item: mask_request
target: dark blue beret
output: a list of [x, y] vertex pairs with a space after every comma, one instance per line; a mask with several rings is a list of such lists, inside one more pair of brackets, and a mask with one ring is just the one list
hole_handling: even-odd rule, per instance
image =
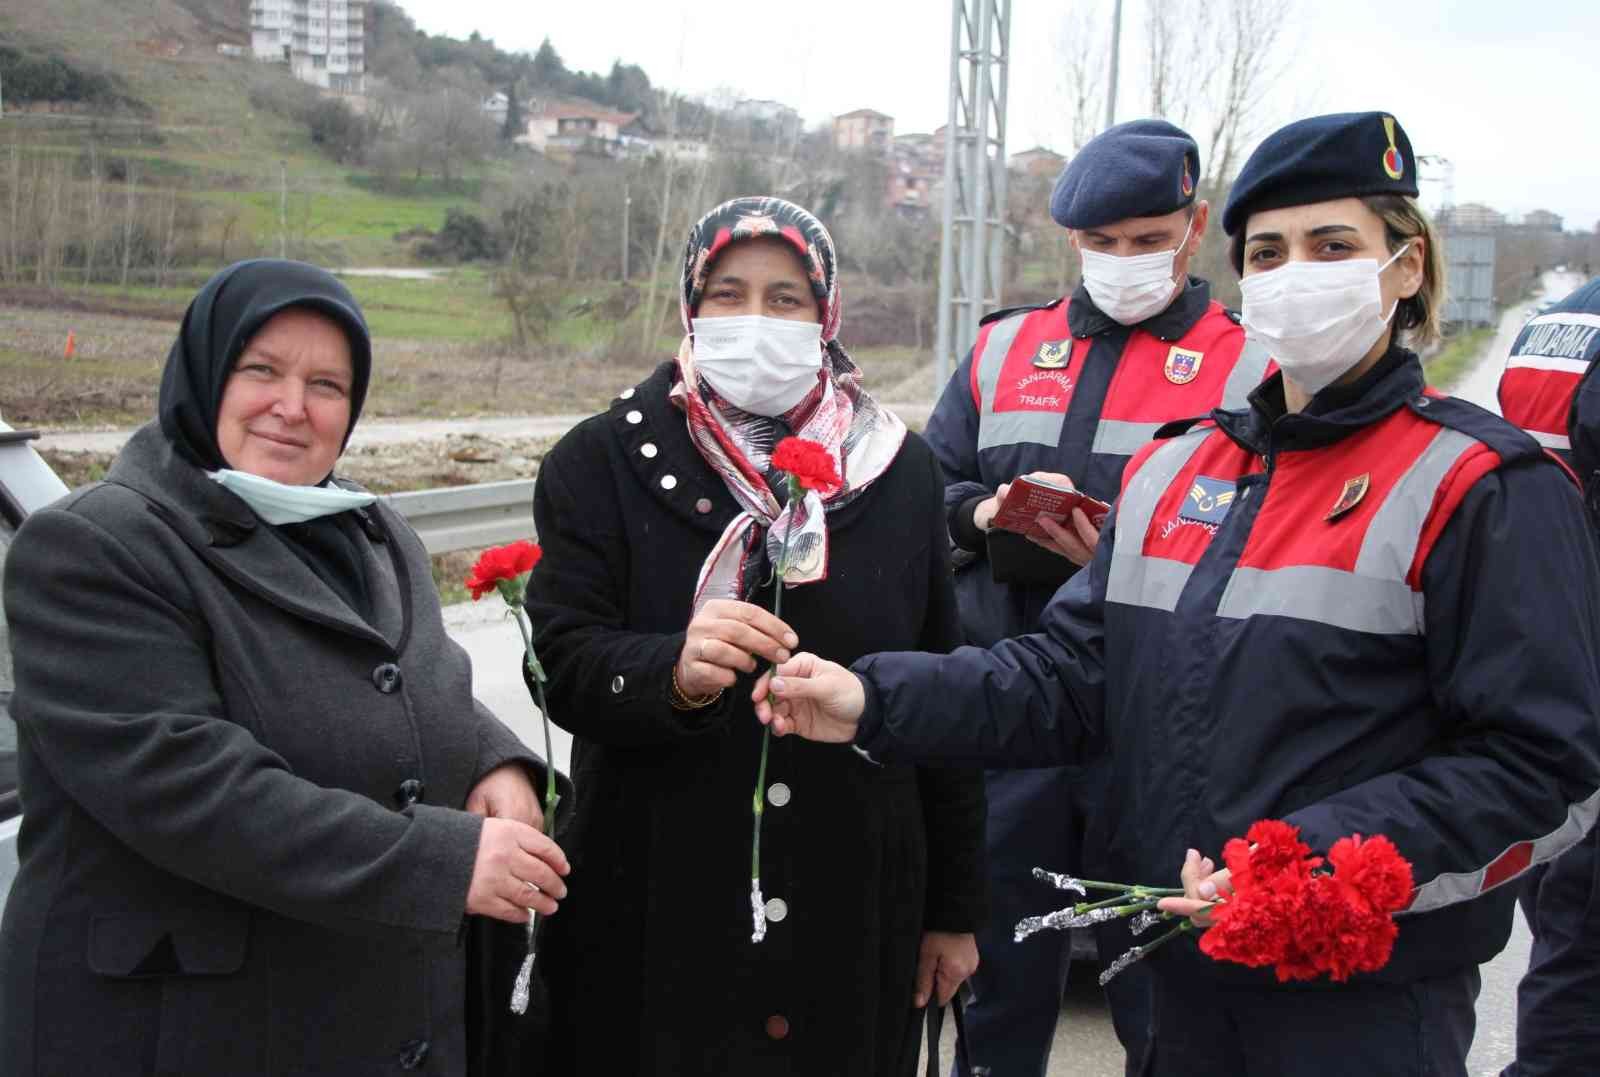
[[1392, 115], [1380, 112], [1321, 115], [1291, 123], [1269, 136], [1248, 159], [1235, 180], [1223, 214], [1223, 230], [1230, 236], [1243, 226], [1249, 213], [1343, 198], [1378, 194], [1419, 195], [1415, 162], [1409, 138]]
[[1186, 132], [1164, 120], [1144, 119], [1113, 126], [1089, 141], [1071, 160], [1058, 178], [1050, 200], [1050, 215], [1062, 227], [1074, 229], [1094, 228], [1128, 218], [1157, 216], [1177, 211], [1193, 202], [1201, 174], [1198, 146]]

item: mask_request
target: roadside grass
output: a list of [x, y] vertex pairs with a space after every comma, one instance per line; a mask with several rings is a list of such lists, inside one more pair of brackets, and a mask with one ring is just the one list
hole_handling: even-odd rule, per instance
[[1491, 327], [1471, 330], [1448, 339], [1443, 346], [1423, 367], [1427, 382], [1430, 386], [1443, 392], [1450, 392], [1473, 367], [1495, 335]]

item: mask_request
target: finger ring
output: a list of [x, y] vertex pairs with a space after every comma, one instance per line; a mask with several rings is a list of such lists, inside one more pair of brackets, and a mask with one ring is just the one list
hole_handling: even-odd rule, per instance
[[699, 641], [697, 656], [703, 662], [705, 647], [707, 642], [706, 638]]
[[535, 884], [529, 881], [524, 881], [523, 883], [525, 890], [537, 893], [540, 892], [540, 888]]

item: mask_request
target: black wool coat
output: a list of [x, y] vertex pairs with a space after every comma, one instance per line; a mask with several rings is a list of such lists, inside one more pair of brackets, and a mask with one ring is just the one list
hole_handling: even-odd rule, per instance
[[425, 551], [405, 522], [381, 503], [370, 510], [385, 537], [365, 548], [374, 624], [362, 620], [238, 499], [179, 458], [152, 423], [131, 439], [107, 477], [27, 519], [6, 559], [5, 603], [14, 654], [23, 818], [19, 870], [0, 928], [0, 1066], [11, 1077], [174, 1075], [249, 1077], [465, 1074], [463, 912], [482, 820], [459, 810], [477, 779], [508, 760], [538, 763], [511, 731], [471, 698], [469, 658], [445, 633]]
[[[564, 437], [541, 465], [533, 510], [545, 555], [531, 578], [528, 605], [550, 683], [552, 718], [575, 734], [574, 778], [578, 796], [561, 843], [574, 862], [569, 895], [544, 944], [556, 1050], [549, 1073], [585, 1075], [745, 1074], [862, 1077], [913, 1072], [920, 1032], [911, 998], [919, 943], [924, 930], [974, 931], [981, 918], [983, 797], [980, 771], [875, 765], [847, 747], [774, 739], [766, 781], [777, 792], [766, 808], [762, 848], [763, 896], [784, 903], [764, 942], [752, 944], [750, 885], [752, 802], [761, 738], [745, 679], [705, 711], [682, 713], [669, 706], [670, 675], [682, 648], [698, 571], [738, 504], [692, 445], [683, 414], [668, 401], [671, 363]], [[947, 650], [959, 642], [939, 467], [922, 439], [911, 434], [888, 471], [856, 501], [829, 515], [828, 579], [786, 590], [782, 612], [805, 648], [842, 663], [884, 649]], [[771, 609], [770, 585], [750, 599]]]

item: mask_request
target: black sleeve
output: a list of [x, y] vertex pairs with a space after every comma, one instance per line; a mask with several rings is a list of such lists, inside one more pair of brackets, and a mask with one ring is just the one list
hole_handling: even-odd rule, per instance
[[[986, 807], [983, 769], [975, 766], [919, 766], [918, 778], [930, 855], [924, 921], [925, 930], [968, 933], [977, 931], [984, 917], [986, 868], [984, 850]], [[947, 653], [963, 641], [953, 582], [949, 548], [944, 540], [941, 513], [930, 511], [929, 526], [933, 532], [930, 545], [927, 616], [919, 647], [928, 652]], [[935, 461], [928, 484], [931, 494], [939, 489], [941, 475]], [[930, 497], [930, 508], [937, 507], [937, 495]]]
[[600, 744], [637, 747], [667, 743], [708, 732], [726, 719], [735, 690], [726, 691], [715, 705], [696, 711], [677, 711], [669, 703], [671, 678], [687, 631], [666, 634], [630, 630], [626, 600], [630, 568], [630, 536], [623, 525], [617, 490], [610, 472], [605, 428], [587, 422], [568, 434], [547, 456], [538, 473], [533, 506], [535, 524], [544, 555], [530, 577], [525, 607], [534, 628], [536, 652], [548, 675], [547, 696], [554, 721], [576, 735]]

